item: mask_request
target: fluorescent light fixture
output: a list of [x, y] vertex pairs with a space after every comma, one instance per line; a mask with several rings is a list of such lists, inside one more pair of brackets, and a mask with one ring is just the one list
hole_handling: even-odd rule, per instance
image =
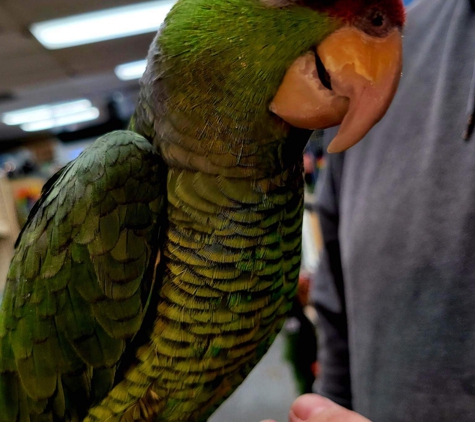
[[133, 62], [120, 65], [115, 68], [115, 73], [117, 77], [121, 80], [125, 81], [130, 80], [137, 79], [141, 78], [146, 68], [147, 60], [141, 60], [139, 61]]
[[90, 109], [92, 105], [90, 101], [86, 99], [81, 99], [70, 102], [55, 104], [45, 105], [8, 112], [4, 113], [2, 117], [2, 122], [8, 125], [17, 125], [51, 119], [57, 118], [59, 117], [77, 113]]
[[68, 115], [44, 120], [28, 123], [23, 124], [19, 127], [27, 132], [31, 132], [45, 130], [57, 127], [65, 126], [83, 122], [91, 121], [96, 119], [99, 117], [100, 113], [98, 109], [94, 107], [92, 107], [87, 110], [72, 114]]
[[100, 11], [67, 17], [33, 24], [29, 29], [40, 43], [49, 49], [58, 49], [86, 44], [157, 31], [161, 24], [172, 7], [177, 0], [161, 0], [108, 9]]

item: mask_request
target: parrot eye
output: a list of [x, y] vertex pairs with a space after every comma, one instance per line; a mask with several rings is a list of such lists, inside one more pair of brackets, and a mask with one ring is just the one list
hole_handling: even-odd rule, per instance
[[372, 20], [372, 25], [376, 27], [379, 27], [383, 26], [384, 22], [384, 17], [381, 12], [377, 12], [373, 15]]
[[384, 12], [379, 9], [372, 9], [358, 22], [357, 26], [358, 26], [369, 35], [379, 37], [385, 37], [391, 29], [391, 23], [387, 16]]

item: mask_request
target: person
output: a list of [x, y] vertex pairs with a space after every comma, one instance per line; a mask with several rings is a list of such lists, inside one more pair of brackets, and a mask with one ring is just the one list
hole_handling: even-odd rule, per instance
[[475, 0], [415, 0], [409, 9], [405, 35], [405, 69], [398, 93], [387, 115], [362, 142], [345, 153], [330, 156], [319, 189], [318, 207], [325, 244], [312, 295], [319, 314], [320, 328], [319, 358], [321, 370], [316, 390], [329, 400], [316, 395], [306, 395], [297, 399], [290, 412], [290, 422], [408, 422], [449, 422], [474, 422], [475, 415], [475, 42]]
[[[405, 68], [398, 93], [387, 115], [364, 140], [344, 154], [330, 155], [319, 191], [318, 205], [325, 245], [312, 296], [319, 314], [321, 340], [319, 347], [321, 374], [316, 389], [320, 394], [376, 422], [439, 421], [473, 422], [475, 418], [475, 134], [475, 2], [468, 0], [415, 0], [409, 9], [405, 37]], [[342, 421], [357, 422], [366, 420], [350, 412]], [[311, 422], [341, 420], [320, 418], [317, 414]], [[306, 419], [294, 416], [294, 422]], [[337, 407], [340, 416], [345, 412]]]

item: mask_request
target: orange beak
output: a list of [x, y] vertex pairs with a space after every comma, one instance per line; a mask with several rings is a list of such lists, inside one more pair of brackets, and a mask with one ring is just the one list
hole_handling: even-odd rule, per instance
[[339, 132], [328, 147], [328, 152], [342, 152], [359, 142], [386, 113], [396, 92], [402, 69], [402, 36], [400, 30], [394, 29], [384, 38], [373, 37], [353, 27], [345, 27], [328, 36], [317, 48], [317, 54], [324, 67], [317, 65], [317, 56], [311, 52], [298, 58], [288, 70], [280, 87], [270, 106], [271, 111], [293, 126], [309, 129], [323, 129], [341, 124]]

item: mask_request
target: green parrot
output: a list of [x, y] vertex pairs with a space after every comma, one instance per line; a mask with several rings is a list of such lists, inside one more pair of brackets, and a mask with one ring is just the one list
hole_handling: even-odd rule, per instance
[[385, 113], [395, 93], [401, 72], [404, 10], [400, 0], [179, 0], [167, 17], [149, 51], [147, 71], [141, 81], [141, 95], [128, 131], [106, 134], [48, 181], [18, 240], [9, 273], [0, 314], [0, 422], [47, 421], [204, 421], [235, 390], [271, 345], [291, 307], [299, 273], [303, 200], [302, 152], [311, 130], [342, 124], [328, 150], [341, 151], [358, 142]]

